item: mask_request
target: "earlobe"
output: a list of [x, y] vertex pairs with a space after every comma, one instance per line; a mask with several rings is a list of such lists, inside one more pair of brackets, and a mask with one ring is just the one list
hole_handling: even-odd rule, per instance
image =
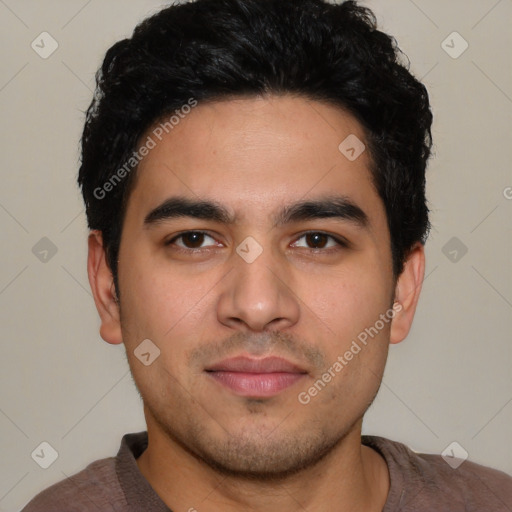
[[408, 255], [402, 272], [398, 278], [395, 289], [395, 303], [393, 307], [395, 311], [395, 315], [391, 324], [390, 343], [395, 344], [404, 340], [410, 331], [420, 294], [424, 277], [425, 263], [424, 245], [419, 242], [413, 246]]
[[108, 265], [105, 252], [103, 245], [102, 234], [100, 230], [94, 230], [90, 232], [88, 239], [88, 262], [87, 267], [89, 280], [95, 303], [97, 309], [101, 320], [100, 334], [103, 339], [109, 343], [116, 344], [122, 343], [122, 337], [120, 321], [119, 306], [115, 292], [112, 273]]

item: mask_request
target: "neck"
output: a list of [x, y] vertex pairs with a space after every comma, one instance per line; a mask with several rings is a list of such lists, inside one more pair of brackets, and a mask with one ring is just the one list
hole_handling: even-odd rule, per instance
[[136, 461], [141, 472], [170, 510], [180, 510], [206, 512], [237, 512], [242, 509], [257, 512], [284, 512], [302, 510], [379, 512], [383, 510], [390, 484], [386, 462], [376, 451], [361, 444], [361, 419], [330, 453], [312, 467], [306, 468], [295, 474], [279, 480], [254, 480], [221, 474], [185, 449], [164, 433], [158, 425], [147, 417], [148, 431], [148, 447]]

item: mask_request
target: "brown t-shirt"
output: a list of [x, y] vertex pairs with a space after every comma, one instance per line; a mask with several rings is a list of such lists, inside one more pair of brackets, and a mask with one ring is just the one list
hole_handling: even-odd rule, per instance
[[[463, 462], [457, 469], [453, 469], [440, 455], [417, 454], [401, 443], [375, 436], [362, 436], [362, 443], [378, 451], [386, 460], [389, 470], [391, 483], [389, 493], [383, 512], [512, 512], [512, 477], [502, 472], [467, 461]], [[147, 431], [124, 435], [117, 456], [95, 461], [74, 476], [57, 483], [38, 494], [21, 512], [83, 512], [87, 511], [118, 512], [171, 512], [139, 471], [136, 460], [147, 447]]]

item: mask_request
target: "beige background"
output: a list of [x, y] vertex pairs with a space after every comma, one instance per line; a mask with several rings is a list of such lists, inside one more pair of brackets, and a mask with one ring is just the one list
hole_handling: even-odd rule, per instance
[[[2, 450], [0, 476], [0, 511], [18, 511], [38, 490], [79, 470], [92, 460], [116, 454], [122, 434], [145, 429], [141, 404], [129, 374], [122, 346], [109, 346], [98, 335], [99, 323], [86, 276], [86, 224], [81, 198], [75, 184], [80, 132], [94, 83], [92, 78], [107, 48], [118, 39], [129, 35], [136, 23], [163, 4], [155, 0], [122, 1], [118, 0], [0, 0], [1, 52], [0, 97], [2, 132], [0, 210], [3, 249], [0, 258], [0, 308], [2, 347], [0, 377], [0, 441]], [[380, 394], [365, 419], [365, 432], [386, 436], [406, 443], [415, 450], [440, 453], [455, 440], [469, 453], [470, 459], [512, 473], [512, 342], [511, 338], [512, 286], [512, 199], [511, 142], [512, 80], [510, 63], [512, 0], [372, 0], [364, 3], [374, 8], [384, 29], [393, 33], [412, 63], [412, 70], [429, 88], [435, 115], [435, 155], [428, 172], [428, 191], [434, 227], [427, 245], [427, 277], [415, 324], [407, 341], [392, 348]], [[45, 471], [35, 463], [30, 454], [44, 440], [58, 452], [58, 459]], [[48, 59], [42, 59], [30, 46], [42, 31], [48, 31], [60, 46]], [[467, 50], [455, 60], [446, 53], [440, 44], [455, 30], [470, 44]], [[31, 249], [46, 236], [58, 251], [43, 263]], [[462, 39], [448, 38], [452, 53], [461, 49]], [[461, 258], [463, 245], [469, 251]]]

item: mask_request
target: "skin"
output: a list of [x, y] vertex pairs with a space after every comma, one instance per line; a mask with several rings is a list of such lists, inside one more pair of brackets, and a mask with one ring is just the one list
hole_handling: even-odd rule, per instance
[[[425, 266], [423, 245], [418, 243], [411, 249], [402, 274], [394, 280], [389, 235], [384, 206], [371, 181], [369, 151], [350, 162], [337, 148], [350, 133], [365, 141], [363, 128], [351, 115], [330, 105], [291, 96], [235, 99], [196, 106], [141, 162], [124, 220], [119, 256], [119, 304], [116, 299], [99, 231], [92, 231], [89, 237], [88, 274], [101, 321], [100, 335], [109, 343], [124, 343], [134, 379], [143, 399], [149, 439], [148, 449], [136, 460], [140, 470], [171, 510], [224, 511], [382, 511], [390, 485], [386, 463], [377, 452], [360, 444], [362, 417], [379, 389], [390, 343], [400, 343], [409, 332], [420, 292]], [[204, 369], [218, 360], [242, 354], [258, 357], [276, 354], [298, 365], [307, 373], [290, 387], [269, 398], [241, 397], [211, 378]], [[367, 227], [339, 218], [312, 219], [276, 226], [272, 216], [285, 205], [306, 199], [317, 199], [333, 193], [341, 194], [366, 212]], [[144, 219], [152, 209], [173, 195], [217, 201], [237, 217], [232, 224], [186, 217], [169, 219], [145, 227]], [[391, 307], [395, 299], [402, 309], [306, 406], [298, 401], [298, 393], [308, 390], [351, 344], [354, 339]], [[162, 351], [150, 366], [142, 365], [133, 352], [144, 339], [150, 339]], [[262, 247], [262, 253], [250, 264], [238, 255], [236, 247], [249, 235]], [[347, 239], [348, 248], [321, 237], [318, 246], [303, 234], [313, 231]], [[190, 229], [209, 234], [194, 245], [183, 238], [164, 244]]]

